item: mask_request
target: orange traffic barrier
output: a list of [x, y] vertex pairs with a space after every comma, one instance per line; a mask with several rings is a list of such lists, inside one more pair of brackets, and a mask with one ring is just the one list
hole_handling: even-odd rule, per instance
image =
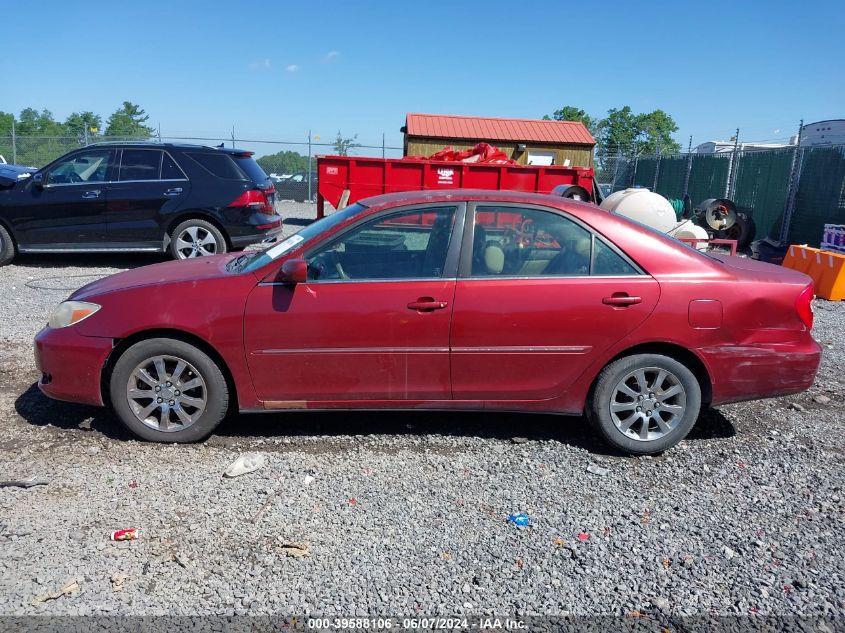
[[824, 251], [819, 250], [812, 255], [810, 264], [806, 273], [812, 278], [813, 282], [814, 288], [818, 288], [820, 284], [824, 270], [823, 263]]
[[816, 261], [815, 255], [819, 252], [819, 249], [807, 246], [801, 246], [798, 255], [796, 265], [794, 269], [806, 274], [811, 275], [811, 268], [815, 265]]
[[798, 252], [803, 247], [796, 245], [790, 245], [785, 255], [781, 265], [788, 268], [795, 269], [798, 262], [798, 259], [800, 256]]
[[822, 298], [830, 300], [841, 300], [845, 299], [845, 254], [823, 251], [819, 253], [819, 264], [821, 271], [820, 279], [816, 284], [816, 295]]

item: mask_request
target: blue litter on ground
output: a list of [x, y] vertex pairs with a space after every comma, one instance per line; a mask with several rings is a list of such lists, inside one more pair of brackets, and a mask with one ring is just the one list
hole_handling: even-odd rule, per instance
[[529, 519], [528, 515], [523, 513], [508, 515], [507, 521], [521, 527], [529, 526]]

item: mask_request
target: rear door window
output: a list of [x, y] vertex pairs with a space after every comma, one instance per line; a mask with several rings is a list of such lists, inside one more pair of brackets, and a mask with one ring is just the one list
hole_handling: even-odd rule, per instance
[[123, 181], [135, 181], [160, 180], [161, 166], [163, 152], [159, 150], [137, 149], [123, 149], [118, 180]]
[[189, 152], [185, 154], [200, 166], [207, 172], [221, 179], [234, 180], [245, 180], [246, 176], [242, 170], [236, 165], [234, 161], [228, 154], [221, 152]]
[[183, 180], [187, 179], [181, 169], [172, 157], [171, 155], [165, 152], [162, 159], [161, 178], [163, 180]]

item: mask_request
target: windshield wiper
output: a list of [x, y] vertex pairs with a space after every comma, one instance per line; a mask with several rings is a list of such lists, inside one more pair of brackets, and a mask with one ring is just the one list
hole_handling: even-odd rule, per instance
[[255, 253], [251, 252], [249, 253], [244, 253], [240, 255], [236, 258], [227, 264], [227, 271], [230, 272], [240, 268], [241, 264]]

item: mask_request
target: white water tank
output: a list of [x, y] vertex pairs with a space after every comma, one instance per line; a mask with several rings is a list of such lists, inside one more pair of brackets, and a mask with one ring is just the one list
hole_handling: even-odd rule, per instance
[[[700, 226], [696, 225], [692, 220], [686, 220], [677, 224], [673, 229], [669, 231], [669, 235], [679, 239], [682, 238], [707, 240], [709, 236], [706, 230]], [[699, 250], [707, 250], [708, 246], [707, 242], [698, 242], [690, 244]]]
[[667, 199], [644, 188], [630, 188], [613, 193], [602, 202], [600, 207], [612, 213], [616, 213], [652, 227], [662, 232], [670, 232], [677, 224], [676, 214], [674, 209]]

